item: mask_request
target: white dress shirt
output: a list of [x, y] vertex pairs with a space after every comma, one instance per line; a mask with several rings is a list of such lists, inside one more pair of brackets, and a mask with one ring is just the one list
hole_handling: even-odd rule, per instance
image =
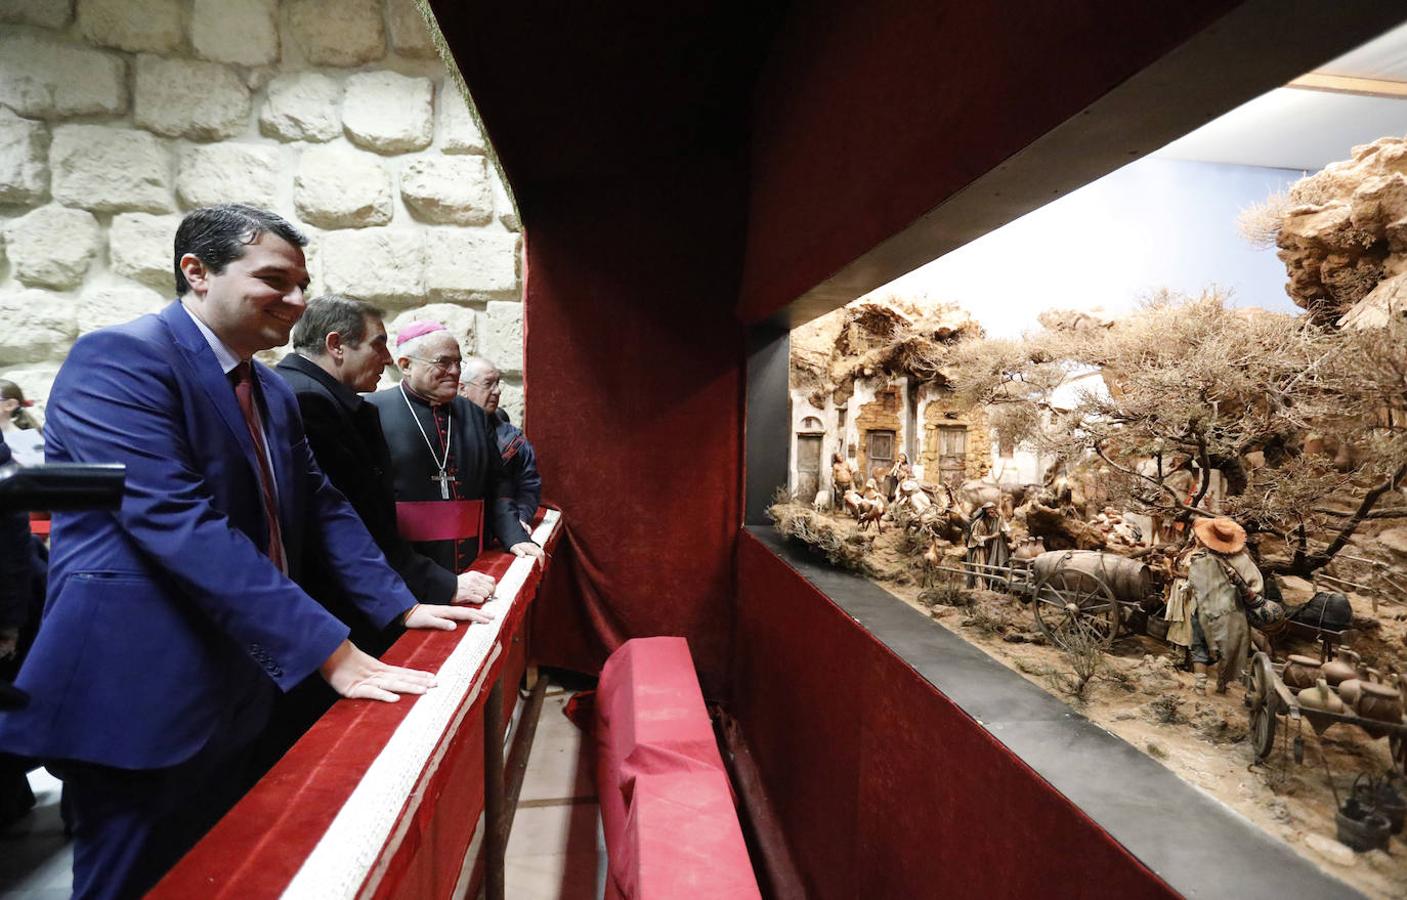
[[[192, 320], [208, 343], [223, 371], [227, 377], [242, 362], [200, 318], [182, 304], [182, 309]], [[270, 444], [257, 401], [253, 406], [254, 416], [263, 440], [264, 450], [270, 476], [274, 483], [270, 486], [276, 505], [278, 502], [278, 489], [276, 472], [271, 455]], [[257, 380], [257, 374], [251, 371], [251, 376]], [[256, 471], [256, 478], [261, 478], [260, 473]]]

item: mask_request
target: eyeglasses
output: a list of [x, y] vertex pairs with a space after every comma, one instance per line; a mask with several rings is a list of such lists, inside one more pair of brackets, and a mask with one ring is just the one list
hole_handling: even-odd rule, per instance
[[408, 356], [408, 358], [429, 364], [438, 370], [447, 371], [460, 368], [462, 364], [462, 358], [456, 357], [445, 357], [425, 358], [414, 356]]
[[502, 387], [501, 381], [497, 380], [485, 381], [475, 379], [463, 383], [467, 384], [478, 385], [486, 388], [489, 393], [501, 393]]

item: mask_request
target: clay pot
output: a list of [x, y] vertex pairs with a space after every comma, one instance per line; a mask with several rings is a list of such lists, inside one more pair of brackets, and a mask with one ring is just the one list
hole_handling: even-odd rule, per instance
[[[1401, 698], [1397, 689], [1373, 682], [1362, 682], [1361, 692], [1356, 705], [1356, 710], [1362, 718], [1384, 722], [1401, 723], [1403, 712]], [[1380, 737], [1386, 734], [1386, 730], [1375, 728], [1364, 721], [1363, 728], [1373, 737]]]
[[[1343, 702], [1329, 687], [1324, 678], [1319, 678], [1315, 687], [1303, 689], [1297, 694], [1299, 704], [1302, 709], [1312, 712], [1316, 711], [1341, 714], [1347, 710]], [[1322, 734], [1334, 721], [1311, 716], [1307, 716], [1316, 733]]]
[[1014, 559], [1028, 560], [1033, 559], [1045, 551], [1043, 543], [1038, 539], [1027, 539], [1021, 543], [1013, 554]]
[[1338, 695], [1347, 707], [1356, 708], [1365, 682], [1359, 678], [1355, 677], [1341, 682], [1337, 687]]
[[1312, 687], [1318, 679], [1321, 663], [1317, 660], [1311, 657], [1299, 655], [1290, 655], [1282, 674], [1282, 678], [1286, 685], [1295, 690], [1299, 690]]
[[1326, 680], [1329, 685], [1337, 685], [1342, 682], [1356, 677], [1360, 659], [1356, 652], [1341, 647], [1337, 652], [1335, 659], [1322, 665], [1320, 669], [1320, 676]]

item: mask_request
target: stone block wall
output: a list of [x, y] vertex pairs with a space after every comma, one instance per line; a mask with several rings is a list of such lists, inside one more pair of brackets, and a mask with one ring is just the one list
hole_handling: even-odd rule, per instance
[[475, 118], [439, 57], [413, 0], [0, 0], [0, 377], [16, 380], [41, 407], [60, 363], [77, 335], [159, 309], [173, 296], [172, 239], [182, 213], [202, 205], [236, 200], [275, 209], [307, 231], [313, 294], [331, 290], [386, 307], [391, 331], [408, 319], [439, 317], [461, 337], [466, 352], [491, 356], [505, 372], [504, 407], [522, 419], [522, 330], [518, 219]]
[[939, 479], [940, 465], [940, 428], [959, 426], [967, 428], [965, 471], [966, 479], [986, 478], [992, 470], [994, 445], [994, 436], [985, 409], [981, 407], [965, 407], [957, 404], [949, 391], [936, 385], [930, 384], [924, 386], [920, 395], [921, 448], [919, 454], [926, 480], [936, 483]]

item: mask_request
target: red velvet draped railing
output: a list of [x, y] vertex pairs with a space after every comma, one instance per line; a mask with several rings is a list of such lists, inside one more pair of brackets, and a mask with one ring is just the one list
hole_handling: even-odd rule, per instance
[[303, 895], [437, 898], [450, 896], [461, 882], [473, 889], [481, 873], [477, 835], [484, 806], [484, 728], [493, 727], [501, 739], [513, 710], [512, 699], [504, 703], [504, 720], [485, 724], [485, 706], [492, 685], [502, 680], [505, 698], [517, 698], [516, 687], [526, 665], [526, 617], [561, 533], [558, 512], [539, 510], [533, 537], [545, 541], [548, 557], [543, 567], [496, 550], [481, 555], [472, 568], [499, 578], [497, 635], [486, 641], [495, 626], [475, 625], [453, 631], [409, 631], [382, 657], [388, 663], [439, 672], [441, 683], [423, 698], [406, 697], [396, 703], [340, 700], [161, 882], [151, 896], [161, 898], [211, 897], [248, 898]]

